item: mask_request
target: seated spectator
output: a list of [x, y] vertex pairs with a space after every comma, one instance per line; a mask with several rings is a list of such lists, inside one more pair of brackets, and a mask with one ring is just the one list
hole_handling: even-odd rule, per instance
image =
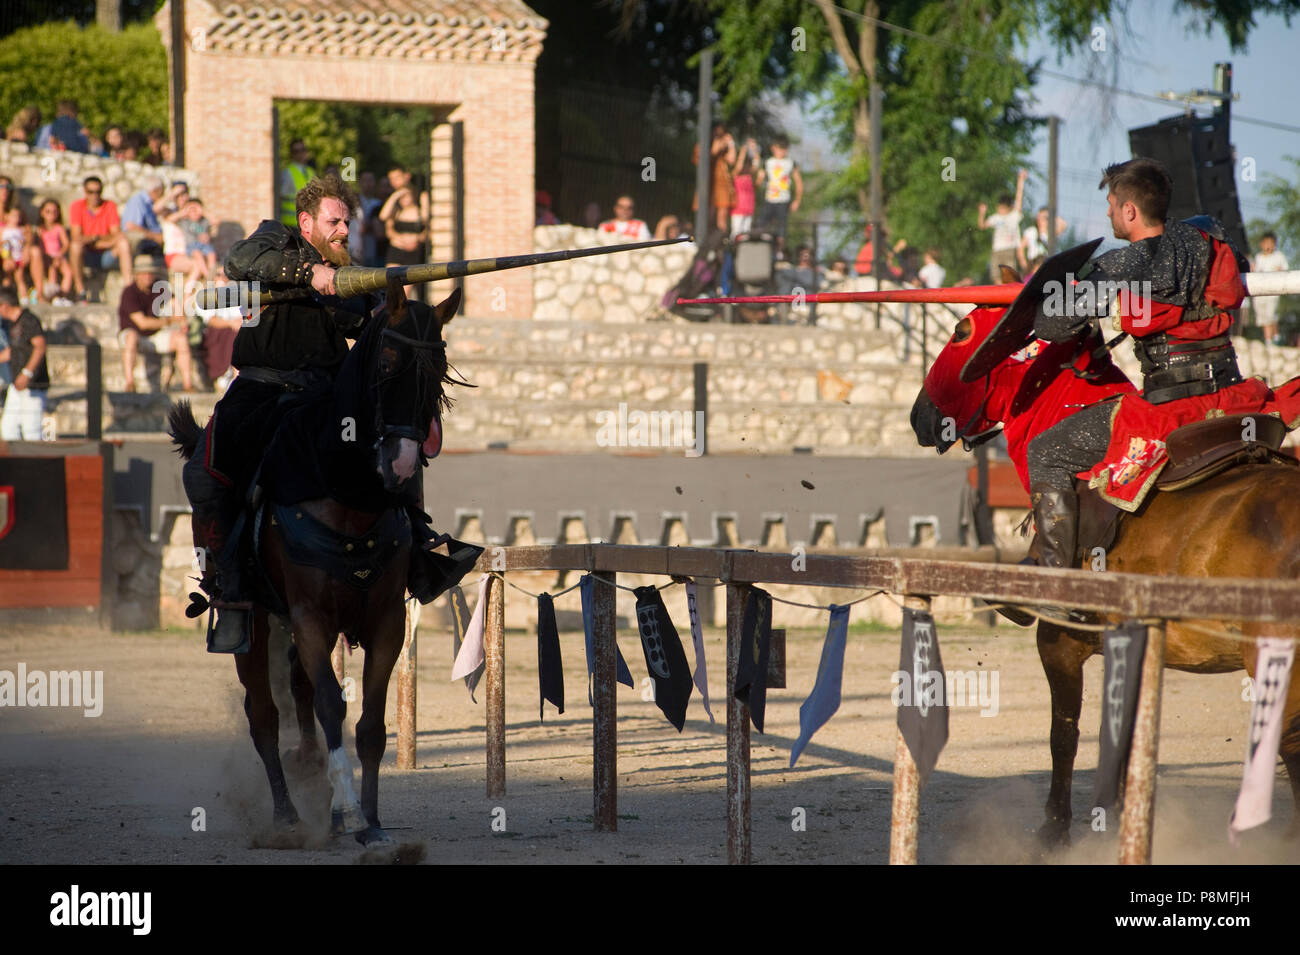
[[189, 197], [180, 213], [180, 217], [175, 220], [186, 237], [186, 254], [192, 257], [200, 258], [204, 265], [203, 276], [215, 276], [218, 270], [215, 251], [211, 238], [211, 225], [204, 213], [202, 200], [196, 197]]
[[75, 200], [70, 204], [69, 221], [71, 236], [70, 263], [77, 298], [85, 300], [85, 268], [110, 269], [117, 265], [127, 283], [131, 278], [131, 260], [128, 240], [121, 230], [117, 207], [112, 201], [103, 198], [103, 182], [96, 176], [89, 176], [83, 182], [84, 198]]
[[191, 357], [187, 337], [183, 295], [170, 295], [170, 314], [161, 316], [165, 283], [155, 281], [165, 274], [165, 265], [154, 256], [143, 254], [134, 259], [135, 279], [123, 289], [119, 307], [119, 343], [123, 350], [123, 367], [126, 391], [135, 392], [134, 369], [137, 353], [142, 350], [162, 354], [174, 354], [185, 392], [193, 392]]
[[[46, 265], [46, 279], [44, 295], [58, 305], [71, 304], [70, 298], [73, 280], [69, 254], [71, 242], [67, 229], [63, 225], [61, 207], [56, 199], [48, 199], [40, 206], [40, 221], [38, 232]], [[61, 293], [57, 298], [54, 289]]]
[[38, 318], [19, 303], [16, 291], [0, 287], [0, 324], [9, 341], [9, 363], [12, 379], [0, 419], [0, 440], [11, 441], [23, 440], [38, 441], [43, 439], [42, 421], [46, 407], [46, 397], [50, 383], [46, 358], [46, 339]]
[[607, 233], [612, 233], [622, 238], [627, 238], [639, 241], [649, 240], [651, 236], [648, 226], [643, 220], [634, 218], [635, 208], [633, 198], [624, 194], [618, 198], [614, 205], [614, 218], [600, 222], [599, 231]]
[[36, 148], [49, 149], [59, 149], [76, 152], [85, 153], [89, 152], [89, 143], [86, 131], [78, 116], [78, 105], [75, 100], [65, 99], [58, 102], [56, 109], [56, 119], [39, 130], [35, 144]]
[[41, 126], [41, 114], [38, 108], [32, 104], [18, 110], [7, 129], [5, 138], [9, 141], [30, 143]]
[[3, 408], [4, 397], [8, 387], [12, 382], [12, 377], [9, 364], [11, 353], [8, 337], [4, 329], [4, 322], [0, 319], [0, 408]]
[[847, 280], [849, 277], [848, 265], [845, 259], [836, 259], [832, 263], [824, 272], [824, 279], [827, 284], [837, 284]]
[[938, 288], [943, 287], [947, 272], [939, 262], [940, 251], [934, 247], [929, 247], [924, 254], [924, 264], [917, 275], [925, 288]]
[[103, 140], [105, 157], [121, 161], [123, 158], [122, 153], [125, 144], [123, 128], [117, 125], [112, 125], [105, 130]]
[[27, 301], [30, 289], [34, 290], [37, 298], [46, 301], [44, 294], [44, 255], [26, 221], [26, 217], [21, 208], [15, 204], [5, 213], [3, 226], [0, 230], [0, 260], [5, 284], [14, 283], [20, 300]]
[[681, 233], [681, 226], [678, 218], [674, 215], [666, 215], [661, 217], [656, 226], [654, 236], [655, 239], [662, 240], [674, 239], [680, 237]]
[[560, 221], [552, 210], [552, 200], [548, 191], [538, 189], [535, 194], [535, 226], [544, 226], [559, 225]]
[[[234, 379], [235, 371], [231, 365], [234, 341], [243, 323], [243, 316], [238, 306], [230, 306], [215, 310], [197, 309], [204, 323], [203, 337], [205, 368], [209, 379], [220, 392]], [[214, 277], [214, 284], [218, 286], [228, 285], [229, 281], [223, 269], [218, 269]]]
[[143, 187], [129, 198], [123, 208], [121, 216], [122, 229], [128, 239], [133, 253], [144, 254], [161, 254], [164, 239], [158, 213], [166, 211], [165, 188], [162, 178], [151, 175], [145, 179]]
[[138, 161], [145, 142], [143, 135], [135, 130], [124, 132], [123, 144], [120, 154], [114, 157], [122, 161]]
[[[1023, 230], [1020, 247], [1020, 261], [1027, 264], [1026, 276], [1033, 273], [1047, 256], [1049, 216], [1047, 206], [1038, 208], [1034, 224]], [[1066, 220], [1058, 215], [1056, 223], [1055, 235], [1059, 240], [1068, 226]]]
[[148, 153], [143, 160], [150, 165], [156, 166], [170, 163], [170, 148], [164, 131], [156, 127], [149, 130], [146, 135]]

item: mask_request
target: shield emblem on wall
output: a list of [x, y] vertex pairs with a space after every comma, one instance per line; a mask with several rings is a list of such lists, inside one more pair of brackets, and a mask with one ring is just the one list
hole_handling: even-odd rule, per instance
[[14, 504], [15, 494], [13, 485], [0, 485], [0, 539], [4, 538], [14, 526]]

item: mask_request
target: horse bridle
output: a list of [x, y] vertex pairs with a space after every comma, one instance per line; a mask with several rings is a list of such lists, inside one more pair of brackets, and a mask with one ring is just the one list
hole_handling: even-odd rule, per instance
[[[381, 338], [391, 339], [414, 350], [415, 354], [411, 360], [417, 365], [417, 379], [415, 408], [422, 407], [427, 374], [431, 372], [434, 352], [438, 352], [445, 356], [446, 342], [440, 338], [436, 340], [428, 340], [406, 336], [391, 328], [385, 328], [381, 333]], [[413, 425], [392, 426], [386, 425], [383, 419], [382, 401], [376, 400], [375, 405], [377, 437], [374, 444], [376, 449], [390, 436], [412, 439], [420, 447], [423, 458], [422, 447], [427, 435], [420, 434]], [[377, 390], [384, 382], [403, 373], [407, 367], [404, 365], [391, 375], [377, 378], [373, 387]], [[433, 414], [439, 415], [436, 406]]]

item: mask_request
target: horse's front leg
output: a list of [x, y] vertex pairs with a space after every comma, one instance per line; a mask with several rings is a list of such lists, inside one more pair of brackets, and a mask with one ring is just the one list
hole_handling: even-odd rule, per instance
[[252, 638], [249, 653], [235, 655], [237, 674], [246, 691], [244, 705], [254, 745], [265, 766], [274, 804], [274, 824], [280, 828], [298, 824], [299, 816], [289, 796], [278, 749], [279, 720], [270, 685], [268, 661], [269, 628], [267, 614], [260, 607], [254, 613]]
[[331, 832], [336, 835], [361, 831], [367, 827], [353, 784], [353, 770], [342, 745], [343, 723], [346, 713], [346, 703], [330, 662], [330, 653], [338, 637], [327, 621], [315, 615], [306, 612], [293, 614], [293, 630], [300, 664], [312, 683], [314, 709], [324, 734], [327, 751], [327, 775], [331, 785]]
[[[357, 834], [358, 841], [365, 845], [391, 842], [390, 838], [384, 833], [377, 813], [379, 765], [386, 748], [385, 706], [391, 672], [401, 652], [405, 633], [405, 601], [400, 596], [394, 601], [385, 603], [386, 610], [368, 637], [363, 672], [363, 709], [356, 730], [357, 753], [362, 769], [361, 806], [368, 825], [364, 831]], [[404, 568], [407, 564], [403, 560], [399, 565]]]
[[1037, 632], [1037, 646], [1051, 692], [1051, 720], [1050, 745], [1052, 760], [1052, 777], [1050, 793], [1046, 805], [1046, 820], [1038, 833], [1041, 842], [1050, 847], [1070, 844], [1069, 828], [1072, 818], [1072, 773], [1077, 752], [1083, 689], [1083, 663], [1094, 651], [1093, 643], [1072, 632], [1051, 624], [1040, 622]]

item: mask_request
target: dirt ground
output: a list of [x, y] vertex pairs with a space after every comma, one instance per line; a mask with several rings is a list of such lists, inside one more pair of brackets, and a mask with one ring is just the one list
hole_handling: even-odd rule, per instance
[[[247, 733], [240, 688], [230, 658], [206, 654], [195, 633], [112, 634], [86, 627], [2, 623], [0, 627], [0, 670], [103, 670], [104, 704], [100, 718], [59, 708], [0, 708], [0, 863], [353, 863], [362, 851], [351, 839], [320, 840], [307, 849], [262, 849], [270, 818], [269, 786]], [[507, 634], [507, 796], [486, 799], [483, 690], [472, 704], [462, 683], [450, 683], [451, 641], [447, 633], [422, 631], [419, 645], [418, 770], [395, 769], [396, 716], [390, 690], [389, 745], [380, 776], [380, 818], [398, 841], [422, 846], [430, 863], [722, 863], [726, 861], [725, 728], [722, 632], [706, 634], [714, 726], [695, 696], [680, 736], [638, 689], [619, 688], [619, 832], [597, 834], [591, 828], [591, 725], [581, 633], [562, 633], [567, 711], [538, 720], [535, 635], [518, 631]], [[1098, 748], [1100, 658], [1089, 661], [1075, 788], [1073, 846], [1041, 860], [1033, 836], [1049, 786], [1048, 693], [1030, 631], [973, 629], [939, 621], [944, 666], [998, 674], [998, 713], [983, 717], [975, 706], [952, 710], [949, 742], [922, 794], [920, 860], [924, 863], [1113, 863], [1118, 851], [1118, 818], [1104, 834], [1091, 831], [1088, 811]], [[788, 688], [769, 691], [766, 734], [753, 734], [753, 856], [757, 863], [886, 863], [896, 722], [888, 681], [898, 662], [898, 634], [856, 627], [847, 645], [842, 708], [815, 737], [795, 769], [787, 767], [801, 704], [813, 683], [824, 631], [790, 631]], [[1294, 814], [1286, 782], [1277, 778], [1273, 820], [1232, 850], [1225, 835], [1240, 779], [1249, 704], [1242, 701], [1242, 673], [1201, 677], [1166, 670], [1154, 850], [1156, 863], [1275, 863], [1296, 861], [1300, 848], [1279, 838]], [[329, 796], [323, 780], [290, 782], [299, 811], [323, 827]], [[646, 672], [636, 633], [622, 628], [619, 642], [638, 684]], [[345, 745], [354, 759], [352, 731], [360, 706], [351, 704]], [[281, 750], [297, 744], [297, 731], [283, 729]], [[191, 828], [196, 807], [206, 814], [206, 831]], [[349, 660], [350, 672], [360, 673], [360, 651]]]

